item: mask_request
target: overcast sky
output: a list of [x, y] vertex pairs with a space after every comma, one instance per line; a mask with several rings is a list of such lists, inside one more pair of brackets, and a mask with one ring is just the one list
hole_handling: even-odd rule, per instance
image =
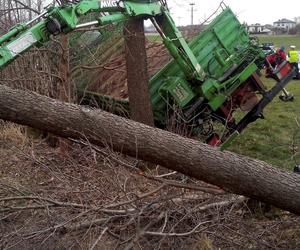
[[[294, 17], [300, 17], [300, 0], [288, 0], [282, 1], [272, 0], [225, 0], [225, 4], [229, 6], [238, 17], [241, 22], [246, 22], [249, 24], [257, 23], [266, 24], [273, 24], [273, 22], [283, 18], [294, 20]], [[173, 17], [177, 25], [181, 25], [190, 24], [191, 20], [191, 14], [190, 7], [189, 3], [195, 3], [194, 24], [198, 24], [203, 22], [207, 18], [217, 9], [220, 4], [221, 0], [167, 0]]]
[[[264, 24], [273, 24], [273, 22], [283, 18], [294, 20], [294, 17], [300, 17], [300, 0], [287, 0], [283, 1], [273, 0], [224, 0], [225, 4], [229, 6], [238, 17], [241, 22], [246, 22], [249, 24], [259, 23]], [[198, 24], [203, 22], [207, 18], [217, 9], [221, 2], [221, 0], [167, 0], [168, 4], [171, 9], [171, 14], [177, 25], [186, 25], [191, 23], [191, 11], [190, 3], [195, 3], [194, 10], [195, 8], [194, 17], [194, 24]], [[51, 0], [45, 0], [45, 4], [53, 1]]]

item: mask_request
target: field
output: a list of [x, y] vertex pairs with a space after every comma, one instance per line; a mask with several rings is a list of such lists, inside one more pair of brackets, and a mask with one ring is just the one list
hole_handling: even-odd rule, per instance
[[[290, 170], [297, 164], [300, 164], [300, 155], [299, 155], [300, 139], [300, 81], [295, 80], [290, 82], [287, 88], [288, 91], [294, 94], [295, 98], [294, 102], [282, 102], [276, 97], [272, 103], [264, 111], [265, 119], [256, 121], [255, 123], [249, 126], [229, 149], [238, 153], [260, 159], [283, 168]], [[266, 36], [258, 38], [262, 42], [273, 42], [276, 47], [284, 45], [287, 47], [292, 44], [300, 48], [300, 37], [292, 36]], [[268, 88], [271, 88], [275, 81], [268, 79], [262, 79]]]
[[[229, 149], [235, 152], [265, 161], [283, 168], [291, 170], [297, 163], [300, 164], [299, 151], [297, 155], [297, 150], [300, 145], [299, 108], [300, 110], [300, 82], [292, 81], [287, 88], [289, 92], [293, 93], [296, 99], [292, 102], [282, 102], [276, 97], [272, 103], [271, 102], [264, 112], [265, 119], [261, 119], [248, 126]], [[263, 82], [270, 88], [273, 83], [268, 79]]]
[[280, 47], [281, 45], [285, 46], [286, 49], [288, 49], [290, 45], [295, 45], [299, 50], [300, 46], [300, 36], [286, 36], [281, 35], [277, 36], [258, 36], [259, 40], [261, 43], [268, 42], [273, 42], [276, 47]]

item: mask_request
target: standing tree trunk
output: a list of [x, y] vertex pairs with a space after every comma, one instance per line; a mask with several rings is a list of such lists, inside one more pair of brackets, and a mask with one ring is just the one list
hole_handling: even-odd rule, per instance
[[300, 175], [284, 171], [273, 167], [263, 162], [228, 152], [222, 152], [215, 148], [201, 143], [169, 132], [154, 128], [99, 110], [92, 110], [74, 104], [64, 103], [34, 93], [15, 90], [0, 84], [0, 119], [6, 120], [29, 126], [65, 137], [88, 139], [92, 143], [99, 145], [109, 145], [115, 150], [143, 160], [149, 161], [217, 186], [225, 190], [265, 202], [300, 215]]
[[61, 45], [61, 53], [59, 65], [59, 70], [61, 81], [59, 88], [59, 92], [58, 94], [59, 100], [66, 102], [72, 102], [73, 100], [73, 93], [71, 83], [70, 74], [69, 53], [69, 36], [67, 35], [62, 34], [61, 37], [60, 41]]
[[144, 21], [141, 19], [136, 19], [128, 21], [124, 28], [125, 46], [125, 52], [127, 72], [127, 80], [128, 86], [129, 102], [131, 117], [134, 120], [146, 124], [150, 126], [154, 126], [153, 114], [149, 91], [149, 79], [147, 67], [147, 58], [145, 46]]
[[[58, 99], [64, 102], [72, 102], [73, 98], [71, 82], [70, 75], [69, 51], [69, 36], [70, 35], [62, 34], [60, 39], [61, 53], [59, 64], [60, 82], [58, 92]], [[58, 140], [60, 151], [62, 156], [64, 156], [67, 154], [69, 146], [69, 141], [65, 139], [61, 138]], [[66, 0], [61, 2], [66, 3]]]

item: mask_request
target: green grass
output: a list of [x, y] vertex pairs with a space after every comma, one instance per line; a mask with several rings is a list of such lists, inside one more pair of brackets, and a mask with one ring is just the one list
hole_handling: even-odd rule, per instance
[[281, 47], [279, 46], [284, 45], [287, 50], [291, 44], [297, 46], [298, 49], [300, 49], [300, 36], [285, 36], [281, 35], [279, 36], [258, 36], [259, 40], [261, 43], [268, 42], [273, 42], [276, 47]]
[[[293, 102], [281, 102], [277, 96], [274, 99], [264, 111], [265, 119], [260, 119], [248, 126], [229, 148], [229, 150], [245, 155], [262, 160], [285, 169], [292, 169], [298, 160], [299, 165], [300, 163], [299, 149], [300, 145], [300, 128], [298, 123], [300, 123], [300, 81], [293, 81], [288, 84], [287, 90], [294, 94], [295, 98]], [[270, 88], [273, 83], [268, 79], [263, 82]]]
[[[263, 120], [258, 120], [254, 123], [248, 126], [236, 140], [233, 145], [229, 147], [229, 150], [265, 161], [271, 164], [276, 165], [282, 168], [292, 170], [296, 163], [300, 165], [300, 93], [300, 80], [294, 80], [289, 83], [287, 90], [294, 94], [295, 98], [293, 102], [281, 102], [277, 96], [264, 111], [265, 119]], [[268, 36], [266, 37], [259, 37], [261, 42], [273, 42], [277, 46], [284, 45], [287, 47], [292, 44], [300, 48], [300, 36]], [[271, 88], [275, 81], [268, 79], [263, 79], [263, 81], [268, 88]]]

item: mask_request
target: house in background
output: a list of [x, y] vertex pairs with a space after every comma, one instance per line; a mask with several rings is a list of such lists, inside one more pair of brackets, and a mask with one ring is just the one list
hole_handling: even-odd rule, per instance
[[262, 25], [258, 23], [250, 25], [247, 26], [247, 30], [249, 33], [250, 34], [270, 34], [272, 33], [271, 29], [269, 29], [264, 25]]
[[283, 18], [285, 19], [281, 19], [273, 23], [274, 28], [285, 30], [287, 31], [293, 28], [295, 28], [296, 24], [296, 22], [294, 21], [292, 21], [288, 19]]
[[296, 24], [300, 24], [300, 15], [299, 17], [295, 17], [294, 20], [296, 23]]

